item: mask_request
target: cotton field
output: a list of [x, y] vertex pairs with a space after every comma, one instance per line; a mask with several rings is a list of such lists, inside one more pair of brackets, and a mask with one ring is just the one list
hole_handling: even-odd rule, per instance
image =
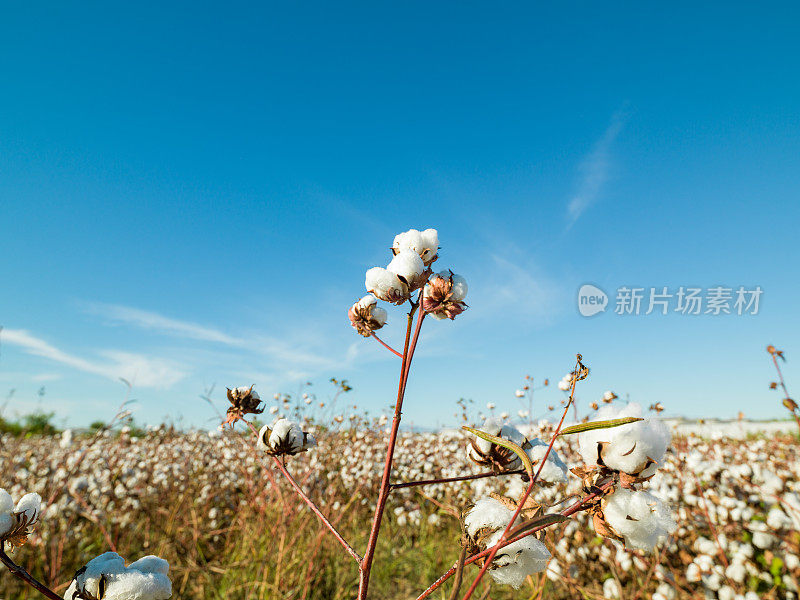
[[[143, 576], [134, 561], [152, 553], [168, 561], [173, 598], [349, 598], [359, 583], [331, 536], [305, 507], [299, 505], [277, 468], [246, 430], [175, 432], [161, 426], [137, 438], [125, 431], [2, 439], [4, 487], [13, 499], [35, 493], [42, 497], [40, 521], [27, 542], [10, 556], [60, 594], [74, 593], [74, 573], [93, 558], [112, 551], [104, 560], [119, 560], [119, 578]], [[772, 433], [740, 439], [676, 435], [646, 489], [669, 506], [676, 526], [652, 553], [598, 536], [588, 515], [581, 511], [536, 538], [536, 560], [544, 561], [541, 573], [512, 580], [513, 588], [487, 578], [483, 584], [494, 599], [536, 597], [543, 589], [547, 598], [717, 598], [721, 599], [796, 598], [800, 571], [800, 447], [795, 436]], [[378, 546], [372, 594], [379, 598], [416, 597], [460, 557], [461, 520], [479, 499], [496, 495], [517, 498], [526, 488], [521, 474], [403, 488], [402, 482], [448, 478], [487, 472], [474, 462], [473, 437], [460, 429], [433, 433], [400, 433], [394, 463], [395, 488], [389, 500], [386, 540]], [[284, 461], [289, 472], [326, 515], [360, 547], [365, 541], [361, 525], [372, 513], [385, 451], [385, 421], [366, 422], [359, 419], [340, 431], [304, 423], [318, 444]], [[581, 491], [581, 479], [565, 469], [587, 464], [577, 437], [563, 436], [556, 441], [551, 471], [532, 495], [538, 505], [563, 504]], [[7, 598], [36, 598], [34, 591], [5, 574], [0, 580], [0, 593]], [[543, 422], [524, 430], [529, 438], [549, 439], [554, 426]], [[432, 597], [446, 597], [446, 585]]]

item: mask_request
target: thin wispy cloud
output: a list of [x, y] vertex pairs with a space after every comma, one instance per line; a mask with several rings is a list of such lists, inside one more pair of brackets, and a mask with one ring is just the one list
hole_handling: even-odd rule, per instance
[[123, 323], [160, 333], [202, 341], [214, 342], [237, 347], [245, 346], [247, 342], [242, 338], [229, 335], [219, 330], [191, 322], [174, 319], [155, 313], [127, 306], [101, 303], [91, 303], [86, 305], [87, 312], [102, 317], [111, 322]]
[[187, 373], [183, 367], [172, 362], [139, 354], [113, 350], [105, 350], [97, 352], [99, 359], [88, 359], [62, 350], [24, 330], [10, 329], [2, 329], [2, 343], [21, 347], [28, 354], [39, 357], [85, 372], [113, 380], [124, 378], [139, 387], [168, 388], [184, 379]]
[[96, 303], [86, 304], [86, 311], [97, 316], [112, 324], [123, 324], [169, 337], [196, 340], [242, 350], [253, 357], [264, 356], [283, 370], [328, 369], [339, 368], [350, 364], [355, 357], [352, 350], [348, 350], [343, 359], [319, 353], [307, 348], [298, 341], [288, 341], [260, 332], [250, 332], [246, 335], [233, 335], [214, 327], [168, 317], [161, 314], [123, 305]]
[[619, 110], [613, 115], [610, 123], [603, 135], [596, 143], [591, 152], [580, 165], [581, 178], [577, 193], [570, 199], [567, 208], [568, 227], [571, 227], [590, 206], [597, 201], [608, 178], [611, 165], [611, 150], [614, 142], [623, 128], [624, 122], [624, 114]]

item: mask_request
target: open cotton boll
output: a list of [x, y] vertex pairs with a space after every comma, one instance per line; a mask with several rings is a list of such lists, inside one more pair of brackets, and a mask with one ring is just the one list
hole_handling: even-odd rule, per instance
[[647, 551], [651, 550], [677, 528], [677, 524], [673, 519], [668, 508], [660, 499], [645, 491], [633, 491], [620, 487], [612, 494], [604, 499], [602, 507], [603, 515], [606, 523], [611, 526], [616, 533], [623, 538], [626, 546]]
[[394, 253], [396, 254], [405, 250], [409, 250], [417, 254], [424, 262], [427, 267], [437, 258], [439, 242], [438, 237], [438, 233], [436, 229], [427, 229], [423, 231], [419, 231], [414, 228], [408, 231], [395, 236], [392, 248]]
[[[539, 476], [538, 481], [550, 483], [562, 483], [567, 481], [567, 474], [568, 468], [558, 455], [555, 450], [551, 450]], [[534, 474], [538, 470], [538, 466], [545, 454], [549, 445], [536, 438], [529, 441], [531, 447], [526, 451], [534, 466]]]
[[10, 494], [4, 489], [0, 488], [0, 513], [5, 513], [13, 511], [14, 505], [13, 500]]
[[[385, 325], [388, 316], [386, 310], [377, 305], [377, 299], [373, 294], [368, 294], [352, 305], [348, 312], [348, 316], [352, 325], [361, 336], [368, 337]], [[309, 403], [306, 396], [305, 401]]]
[[318, 445], [313, 435], [303, 431], [298, 423], [281, 417], [272, 426], [266, 425], [262, 427], [258, 434], [257, 447], [272, 456], [293, 455]]
[[[488, 418], [480, 428], [481, 431], [490, 435], [496, 436], [501, 432], [502, 426], [499, 421], [493, 418]], [[474, 435], [474, 445], [478, 450], [484, 454], [488, 454], [491, 449], [492, 443], [484, 439]]]
[[[523, 584], [528, 576], [542, 571], [546, 568], [551, 555], [546, 546], [540, 541], [531, 535], [506, 546], [498, 550], [489, 572], [497, 583], [503, 585], [509, 585], [517, 589]], [[486, 543], [487, 548], [496, 544], [502, 535], [503, 529], [499, 529]]]
[[381, 267], [373, 267], [366, 272], [365, 279], [365, 286], [368, 291], [379, 299], [395, 304], [401, 304], [409, 298], [409, 293], [408, 286], [398, 278], [397, 274]]
[[769, 527], [773, 529], [778, 529], [791, 528], [793, 524], [792, 520], [778, 507], [773, 507], [768, 513], [766, 522]]
[[287, 444], [293, 449], [298, 449], [302, 448], [303, 442], [303, 432], [299, 425], [295, 422], [285, 419], [280, 419], [272, 426], [272, 431], [269, 437], [269, 444], [273, 449], [282, 444]]
[[392, 260], [386, 268], [386, 270], [395, 274], [406, 283], [411, 291], [418, 289], [424, 284], [426, 277], [424, 277], [426, 268], [422, 260], [418, 254], [409, 250], [402, 250]]
[[166, 600], [172, 596], [171, 582], [168, 576], [169, 568], [167, 561], [154, 556], [148, 556], [138, 560], [125, 569], [124, 559], [114, 552], [108, 552], [91, 560], [82, 572], [72, 582], [64, 596], [65, 599], [71, 599], [77, 594], [110, 600]]
[[[648, 477], [654, 474], [659, 464], [663, 463], [665, 453], [671, 439], [671, 435], [666, 425], [656, 417], [616, 427], [589, 431], [578, 434], [579, 452], [587, 465], [596, 465], [599, 460], [610, 469], [619, 471], [640, 477]], [[596, 412], [592, 421], [615, 419], [627, 417], [641, 417], [642, 409], [638, 403], [631, 403], [618, 409], [610, 405], [602, 407]]]
[[488, 529], [504, 529], [509, 523], [514, 512], [497, 499], [490, 497], [486, 497], [478, 500], [467, 514], [464, 521], [467, 532], [471, 537], [476, 537], [481, 530]]
[[37, 521], [41, 510], [41, 496], [37, 493], [28, 493], [19, 500], [13, 512], [20, 515], [25, 515], [29, 522], [32, 521]]
[[15, 520], [10, 513], [14, 507], [13, 499], [5, 489], [0, 489], [0, 537], [1, 537], [10, 531], [15, 524]]

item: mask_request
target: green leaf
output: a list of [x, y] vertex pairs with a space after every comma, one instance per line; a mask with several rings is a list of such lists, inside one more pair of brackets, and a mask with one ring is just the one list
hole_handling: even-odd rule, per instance
[[565, 435], [585, 432], [588, 431], [600, 429], [612, 428], [635, 422], [644, 420], [643, 418], [633, 417], [624, 418], [600, 421], [596, 421], [578, 424], [562, 429], [559, 435]]
[[526, 452], [520, 446], [513, 442], [500, 437], [491, 435], [478, 429], [473, 428], [466, 426], [462, 426], [462, 428], [482, 439], [510, 450], [516, 454], [520, 459], [531, 481], [533, 477], [533, 466], [531, 461]]

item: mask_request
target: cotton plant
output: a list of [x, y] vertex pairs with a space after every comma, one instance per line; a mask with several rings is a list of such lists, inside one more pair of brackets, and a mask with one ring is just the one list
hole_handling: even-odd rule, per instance
[[[652, 549], [676, 526], [665, 504], [642, 488], [663, 461], [669, 439], [660, 424], [643, 418], [633, 405], [620, 412], [598, 411], [595, 421], [564, 427], [567, 412], [574, 404], [575, 387], [589, 375], [579, 354], [574, 369], [558, 383], [566, 395], [561, 420], [548, 431], [549, 439], [526, 435], [507, 422], [508, 414], [502, 410], [501, 420], [488, 419], [478, 428], [465, 427], [457, 442], [480, 473], [460, 468], [430, 479], [428, 457], [415, 454], [414, 468], [401, 470], [396, 463], [402, 411], [412, 366], [424, 322], [439, 321], [438, 328], [467, 312], [467, 279], [450, 269], [432, 268], [441, 256], [437, 229], [409, 230], [396, 235], [382, 265], [368, 267], [364, 276], [364, 289], [347, 309], [349, 323], [362, 338], [373, 338], [399, 361], [399, 379], [393, 415], [378, 423], [385, 451], [381, 480], [363, 551], [358, 551], [337, 528], [328, 513], [343, 506], [319, 506], [292, 472], [336, 457], [347, 469], [341, 477], [344, 486], [353, 486], [369, 477], [375, 457], [360, 453], [357, 415], [350, 415], [353, 444], [338, 457], [316, 450], [318, 442], [312, 431], [303, 430], [305, 425], [282, 415], [291, 407], [288, 396], [275, 395], [272, 402], [263, 400], [252, 385], [227, 388], [228, 407], [222, 424], [223, 431], [244, 423], [255, 437], [247, 460], [259, 460], [280, 472], [296, 494], [354, 561], [359, 577], [357, 600], [366, 600], [382, 527], [388, 514], [401, 526], [418, 527], [427, 521], [418, 507], [406, 505], [387, 510], [388, 498], [404, 489], [494, 479], [508, 483], [504, 494], [486, 493], [476, 486], [472, 497], [457, 496], [462, 510], [462, 550], [460, 559], [417, 598], [423, 600], [471, 564], [478, 568], [474, 577], [456, 577], [450, 597], [458, 597], [462, 581], [467, 587], [462, 599], [469, 600], [487, 572], [496, 584], [519, 588], [534, 575], [544, 572], [558, 552], [546, 546], [544, 529], [578, 524], [571, 518], [582, 511], [592, 515], [597, 532], [637, 549]], [[63, 598], [90, 600], [162, 600], [172, 595], [168, 563], [150, 555], [126, 566], [124, 559], [112, 551], [90, 560], [73, 578]], [[15, 504], [0, 493], [0, 523], [4, 544], [27, 535], [41, 512], [38, 496]], [[388, 323], [390, 310], [406, 312], [405, 339], [394, 347], [376, 335]], [[563, 436], [577, 435], [585, 466], [569, 469], [554, 446]], [[230, 447], [224, 447], [219, 460], [240, 462], [245, 459]], [[579, 493], [566, 494], [569, 473], [582, 480]], [[260, 427], [254, 419], [268, 410], [275, 420]], [[49, 598], [61, 598], [51, 591], [27, 581]], [[169, 480], [175, 473], [159, 472], [157, 481]], [[344, 423], [344, 415], [334, 413], [333, 422]], [[563, 569], [556, 561], [548, 577]], [[521, 392], [530, 399], [531, 382]], [[496, 407], [493, 401], [486, 406], [493, 415]], [[111, 490], [116, 482], [102, 482]]]
[[586, 464], [573, 470], [589, 484], [610, 475], [618, 480], [618, 487], [601, 499], [592, 510], [595, 531], [601, 536], [617, 540], [634, 549], [650, 551], [677, 529], [677, 525], [666, 504], [653, 494], [641, 489], [663, 463], [671, 440], [671, 433], [664, 423], [656, 418], [643, 418], [641, 406], [635, 402], [622, 407], [605, 406], [596, 411], [595, 420], [609, 422], [635, 420], [612, 428], [596, 428], [578, 434], [579, 453]]
[[[481, 567], [463, 598], [470, 598], [487, 570], [496, 583], [520, 587], [530, 575], [544, 571], [552, 554], [536, 533], [566, 520], [577, 512], [590, 510], [597, 514], [605, 504], [611, 523], [618, 525], [618, 536], [641, 546], [661, 530], [633, 531], [615, 518], [626, 510], [635, 518], [663, 518], [660, 504], [654, 513], [646, 513], [639, 501], [644, 496], [623, 502], [632, 485], [649, 477], [651, 466], [662, 458], [668, 438], [656, 439], [654, 426], [636, 426], [634, 432], [613, 432], [608, 440], [597, 438], [595, 444], [594, 469], [604, 468], [585, 489], [585, 495], [560, 512], [550, 515], [533, 490], [565, 490], [568, 469], [553, 446], [562, 429], [568, 408], [574, 404], [575, 385], [587, 377], [589, 371], [578, 354], [575, 368], [562, 379], [558, 387], [568, 394], [562, 417], [549, 442], [534, 437], [530, 439], [506, 421], [509, 413], [502, 411], [502, 421], [489, 418], [479, 429], [468, 428], [467, 453], [470, 460], [487, 472], [425, 479], [423, 470], [415, 470], [408, 481], [395, 481], [394, 460], [407, 384], [425, 318], [452, 322], [467, 310], [468, 283], [464, 277], [449, 269], [432, 269], [440, 250], [438, 230], [430, 229], [411, 229], [395, 236], [385, 266], [370, 266], [364, 275], [365, 294], [348, 307], [348, 321], [359, 336], [373, 339], [400, 360], [398, 393], [391, 425], [386, 417], [378, 426], [387, 426], [386, 456], [372, 524], [363, 554], [356, 551], [290, 473], [291, 459], [315, 447], [317, 440], [298, 423], [281, 417], [258, 430], [246, 417], [265, 410], [253, 388], [235, 388], [227, 393], [231, 403], [225, 424], [246, 423], [256, 436], [256, 446], [270, 458], [302, 500], [356, 562], [359, 574], [358, 600], [366, 600], [375, 553], [390, 494], [401, 489], [492, 477], [514, 477], [507, 489], [513, 496], [477, 497], [464, 514], [464, 546], [472, 552], [419, 596], [420, 600], [442, 585], [454, 572], [473, 562]], [[406, 311], [406, 335], [399, 351], [376, 334], [387, 324], [392, 306]], [[391, 511], [399, 526], [422, 522], [420, 512], [399, 507]], [[616, 427], [619, 423], [600, 422], [583, 428], [584, 435], [595, 435], [595, 427]], [[529, 399], [528, 415], [532, 406], [532, 380], [515, 396]], [[656, 523], [663, 529], [669, 526], [664, 518]], [[494, 415], [495, 403], [486, 404], [490, 413]], [[336, 415], [334, 421], [343, 422], [343, 415]], [[629, 418], [623, 422], [628, 424], [639, 418]], [[349, 464], [353, 457], [343, 457]]]

